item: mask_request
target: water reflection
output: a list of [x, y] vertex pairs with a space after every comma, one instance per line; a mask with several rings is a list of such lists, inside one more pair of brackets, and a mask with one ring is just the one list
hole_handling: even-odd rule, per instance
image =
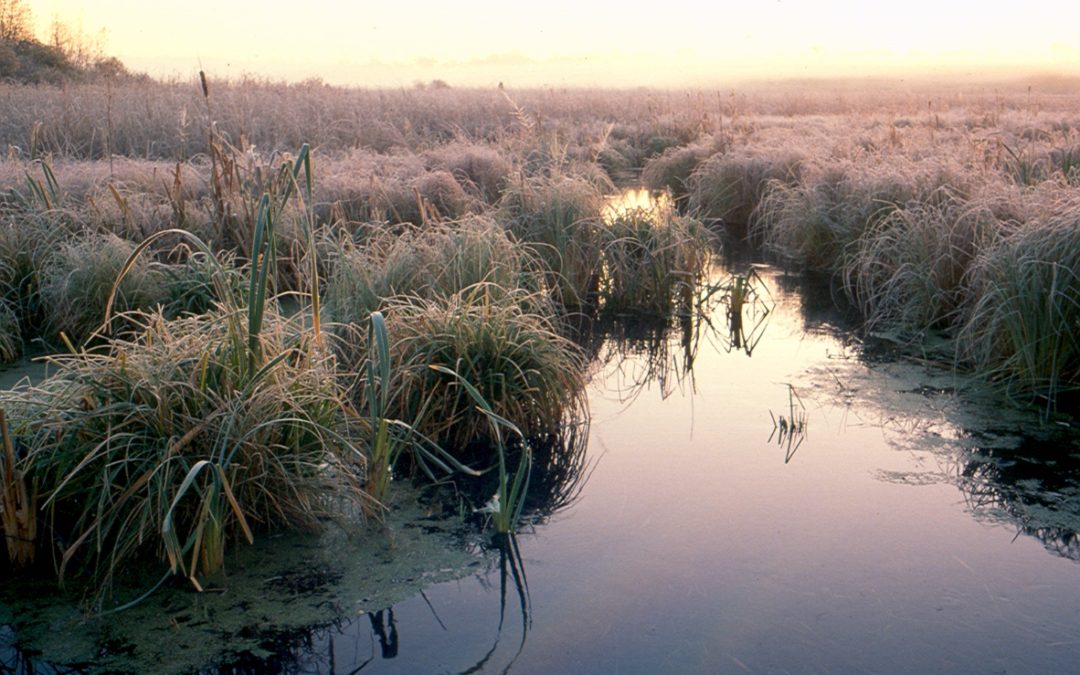
[[516, 650], [499, 672], [507, 673], [524, 649], [532, 622], [531, 611], [531, 599], [525, 573], [524, 562], [517, 543], [516, 534], [497, 534], [492, 542], [499, 554], [499, 581], [500, 591], [499, 620], [495, 640], [488, 652], [472, 666], [462, 671], [463, 675], [482, 671], [495, 657], [501, 642], [508, 605], [508, 588], [512, 585], [516, 598], [521, 621], [520, 636]]
[[548, 519], [556, 513], [570, 506], [579, 498], [594, 465], [587, 456], [589, 432], [589, 424], [586, 420], [563, 425], [557, 432], [531, 439], [530, 444], [533, 451], [533, 460], [523, 514], [523, 519], [533, 524], [537, 524]]
[[703, 345], [728, 352], [737, 351], [751, 356], [764, 336], [774, 304], [768, 285], [759, 275], [755, 266], [750, 266], [743, 272], [728, 272], [719, 268], [714, 270], [708, 282], [696, 290], [689, 300], [680, 304], [680, 309], [668, 316], [644, 315], [627, 315], [606, 316], [581, 321], [576, 332], [577, 339], [591, 356], [597, 380], [616, 393], [620, 401], [629, 404], [644, 391], [657, 387], [663, 400], [676, 393], [694, 392], [694, 364]]
[[[400, 618], [395, 606], [303, 631], [265, 636], [260, 642], [261, 656], [248, 652], [229, 663], [201, 672], [234, 675], [275, 672], [302, 673], [353, 673], [389, 670], [413, 671], [415, 664], [444, 657], [457, 664], [454, 673], [508, 672], [524, 650], [532, 623], [531, 600], [523, 558], [515, 535], [496, 535], [483, 547], [487, 558], [497, 554], [499, 607], [494, 636], [489, 645], [472, 638], [483, 631], [478, 619], [471, 622], [446, 624], [440, 617], [438, 609], [424, 593], [419, 594], [439, 630], [455, 647], [454, 654], [434, 655], [433, 637], [429, 621], [421, 621], [415, 612], [404, 611], [405, 619]], [[480, 585], [491, 591], [486, 572], [476, 576]], [[404, 661], [399, 666], [392, 665], [399, 657]], [[416, 605], [412, 600], [401, 605]], [[469, 650], [475, 650], [470, 660]]]
[[671, 212], [674, 206], [670, 194], [665, 191], [656, 191], [643, 188], [628, 189], [618, 194], [606, 197], [604, 205], [601, 210], [601, 216], [605, 221], [610, 222], [629, 213], [640, 211], [657, 216], [661, 214]]
[[[750, 357], [763, 336], [774, 304], [768, 287], [758, 274], [757, 267], [751, 266], [746, 273], [732, 273], [723, 284], [715, 288], [720, 292], [720, 301], [724, 308], [724, 315], [727, 320], [728, 341], [725, 347], [727, 351], [741, 351]], [[708, 311], [703, 313], [707, 320], [714, 312]]]
[[0, 625], [0, 675], [65, 675], [86, 672], [83, 668], [75, 666], [71, 667], [57, 666], [40, 661], [33, 652], [19, 648], [17, 644], [15, 631], [12, 627], [5, 625]]
[[378, 638], [381, 659], [391, 659], [397, 656], [399, 647], [397, 627], [394, 617], [393, 607], [368, 614], [373, 635]]
[[712, 325], [684, 315], [673, 319], [669, 317], [621, 317], [598, 321], [592, 325], [593, 336], [599, 343], [593, 362], [594, 379], [600, 381], [624, 403], [629, 404], [643, 392], [655, 387], [659, 389], [661, 399], [665, 399], [677, 391], [693, 390], [693, 366], [702, 338], [712, 329]]
[[795, 388], [791, 384], [785, 383], [788, 393], [788, 405], [786, 411], [775, 414], [770, 409], [769, 413], [773, 423], [773, 429], [768, 439], [769, 444], [775, 441], [778, 446], [785, 450], [785, 464], [789, 463], [806, 439], [808, 419], [805, 405]]
[[807, 333], [823, 332], [840, 337], [850, 337], [842, 332], [857, 331], [861, 324], [858, 313], [842, 291], [837, 286], [834, 278], [823, 274], [811, 273], [796, 274], [782, 273], [774, 276], [778, 292], [782, 295], [785, 302], [792, 302], [796, 304], [803, 323], [803, 328]]
[[1080, 562], [1080, 440], [1063, 436], [1046, 439], [1025, 438], [1015, 447], [975, 447], [964, 454], [958, 477], [967, 505], [976, 516], [1011, 524], [1016, 528], [1018, 537], [1022, 534], [1039, 540], [1047, 550], [1061, 557]]
[[879, 428], [895, 449], [923, 457], [926, 467], [911, 472], [877, 471], [878, 479], [899, 485], [920, 486], [946, 484], [959, 488], [967, 511], [981, 522], [1005, 526], [1016, 531], [1013, 542], [1027, 536], [1041, 543], [1047, 552], [1080, 563], [1080, 438], [1074, 425], [1047, 425], [1040, 420], [1041, 411], [1002, 406], [997, 394], [978, 378], [949, 372], [945, 367], [928, 362], [915, 365], [900, 363], [883, 364], [880, 354], [862, 348], [859, 360], [875, 367], [847, 383], [836, 379], [838, 400], [857, 416], [857, 423]]

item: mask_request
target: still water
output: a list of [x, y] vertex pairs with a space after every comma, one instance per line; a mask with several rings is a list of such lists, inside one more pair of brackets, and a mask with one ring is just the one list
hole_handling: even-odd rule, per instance
[[[968, 384], [922, 366], [900, 362], [869, 364], [835, 326], [829, 299], [804, 294], [799, 281], [769, 267], [757, 267], [759, 289], [770, 307], [751, 355], [735, 347], [722, 329], [681, 336], [677, 329], [638, 340], [602, 342], [589, 393], [592, 417], [587, 449], [590, 471], [577, 500], [518, 537], [519, 565], [491, 563], [475, 575], [434, 587], [377, 615], [363, 615], [316, 631], [273, 665], [308, 672], [494, 672], [553, 673], [831, 672], [1063, 672], [1075, 670], [1080, 648], [1080, 568], [1076, 561], [1077, 464], [1075, 439], [1020, 443], [1011, 433], [1036, 421], [967, 400]], [[1057, 458], [1049, 468], [1039, 452]]]
[[[422, 594], [376, 613], [361, 614], [278, 640], [272, 651], [220, 667], [223, 672], [451, 672], [594, 673], [841, 672], [1065, 672], [1075, 670], [1080, 649], [1080, 567], [1075, 535], [1080, 505], [1080, 452], [1071, 429], [981, 402], [973, 385], [914, 362], [870, 360], [842, 329], [828, 293], [772, 267], [741, 265], [716, 270], [716, 281], [752, 270], [757, 302], [745, 308], [745, 323], [736, 347], [720, 304], [706, 323], [610, 327], [589, 344], [596, 354], [589, 393], [592, 420], [579, 484], [568, 503], [517, 536], [517, 556], [489, 552], [473, 575], [428, 587]], [[31, 661], [8, 657], [0, 672], [30, 672]], [[11, 629], [4, 628], [0, 643], [16, 641]], [[1031, 440], [1032, 429], [1047, 433], [1049, 440]]]

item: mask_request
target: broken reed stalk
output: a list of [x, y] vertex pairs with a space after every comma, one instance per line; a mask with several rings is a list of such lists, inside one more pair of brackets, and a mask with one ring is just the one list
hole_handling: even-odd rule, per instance
[[9, 560], [16, 567], [25, 567], [33, 563], [36, 549], [36, 510], [37, 492], [28, 490], [23, 472], [17, 470], [14, 449], [4, 411], [0, 408], [0, 434], [3, 444], [3, 472], [0, 488], [2, 492], [0, 503], [0, 524], [2, 524]]

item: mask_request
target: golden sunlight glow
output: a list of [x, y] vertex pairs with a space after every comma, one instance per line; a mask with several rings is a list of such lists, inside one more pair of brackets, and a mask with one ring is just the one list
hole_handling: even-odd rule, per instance
[[656, 193], [644, 188], [625, 190], [617, 194], [606, 197], [601, 212], [601, 217], [607, 222], [611, 222], [620, 217], [640, 211], [652, 214], [661, 214], [671, 211], [674, 207], [670, 194], [664, 193]]
[[303, 4], [278, 0], [189, 0], [182, 4], [163, 5], [137, 0], [36, 0], [30, 4], [42, 35], [55, 17], [92, 35], [105, 28], [105, 51], [134, 69], [157, 75], [187, 77], [202, 67], [218, 77], [319, 78], [331, 83], [401, 85], [440, 78], [454, 85], [492, 86], [501, 80], [514, 85], [660, 86], [717, 85], [739, 79], [917, 74], [979, 76], [1024, 69], [1065, 74], [1080, 74], [1080, 3], [1037, 3], [1024, 6], [970, 1], [922, 0], [885, 4], [851, 0], [788, 0], [703, 3], [697, 0], [670, 0], [648, 10], [613, 1], [551, 0], [541, 5], [489, 0], [391, 2], [387, 1], [313, 0]]

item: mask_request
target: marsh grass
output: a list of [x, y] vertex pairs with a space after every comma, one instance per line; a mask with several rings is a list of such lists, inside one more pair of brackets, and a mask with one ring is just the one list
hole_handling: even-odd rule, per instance
[[449, 171], [465, 191], [489, 204], [495, 204], [509, 183], [513, 168], [512, 162], [495, 146], [459, 142], [449, 144], [430, 150], [424, 154], [430, 166]]
[[687, 145], [667, 148], [658, 156], [652, 158], [644, 164], [641, 176], [642, 183], [651, 190], [666, 190], [671, 193], [677, 208], [681, 211], [685, 209], [692, 190], [692, 177], [702, 163], [714, 156], [722, 156], [729, 146], [728, 139], [719, 135], [703, 138]]
[[797, 183], [803, 157], [800, 153], [791, 150], [773, 149], [769, 151], [741, 151], [714, 155], [695, 169], [689, 179], [688, 189], [689, 195], [688, 205], [690, 212], [701, 218], [720, 220], [727, 226], [744, 233], [763, 198], [767, 186], [771, 181], [788, 185]]
[[24, 346], [20, 318], [15, 307], [5, 299], [0, 298], [0, 363], [12, 363], [22, 355]]
[[350, 439], [348, 410], [330, 353], [322, 347], [316, 285], [309, 296], [312, 316], [283, 317], [268, 290], [275, 257], [275, 226], [291, 197], [299, 198], [302, 171], [310, 193], [310, 169], [305, 148], [293, 164], [284, 164], [257, 204], [246, 295], [238, 292], [205, 241], [181, 230], [163, 230], [129, 250], [105, 297], [104, 325], [107, 330], [125, 285], [137, 276], [142, 258], [159, 239], [183, 237], [209, 266], [217, 300], [209, 313], [168, 320], [162, 313], [128, 312], [120, 318], [132, 328], [97, 348], [48, 358], [56, 373], [38, 387], [25, 386], [5, 396], [5, 405], [19, 413], [13, 432], [28, 445], [19, 469], [41, 487], [42, 508], [52, 531], [61, 582], [71, 566], [85, 572], [103, 593], [132, 560], [155, 555], [168, 559], [170, 573], [184, 575], [200, 590], [198, 576], [218, 573], [224, 564], [227, 542], [241, 537], [251, 541], [256, 530], [284, 527], [317, 527], [323, 519], [363, 504], [365, 496], [360, 488], [366, 457]]
[[372, 312], [370, 319], [368, 338], [370, 354], [364, 366], [364, 400], [368, 413], [368, 467], [364, 490], [371, 499], [370, 506], [381, 508], [386, 500], [395, 469], [402, 454], [409, 453], [415, 465], [421, 468], [432, 481], [455, 472], [475, 476], [480, 474], [457, 460], [440, 446], [417, 430], [425, 416], [425, 411], [420, 411], [412, 423], [390, 417], [393, 376], [393, 368], [388, 333], [384, 317], [378, 312]]
[[769, 182], [751, 226], [751, 236], [769, 251], [806, 268], [834, 272], [842, 270], [846, 248], [895, 210], [909, 205], [924, 204], [934, 205], [957, 194], [964, 194], [968, 183], [954, 167], [936, 162], [895, 161], [889, 165], [864, 161], [821, 163], [803, 169], [796, 184], [774, 180]]
[[1080, 145], [1067, 145], [1052, 149], [1049, 154], [1049, 162], [1053, 169], [1058, 172], [1067, 184], [1074, 187], [1080, 185]]
[[29, 169], [25, 173], [26, 187], [11, 192], [12, 204], [6, 209], [0, 207], [0, 215], [4, 216], [0, 226], [0, 297], [18, 320], [18, 334], [24, 342], [38, 337], [45, 328], [48, 319], [41, 292], [42, 282], [47, 275], [53, 258], [71, 236], [72, 224], [69, 212], [62, 208], [65, 198], [48, 163], [40, 163], [43, 178], [36, 178]]
[[1048, 410], [1052, 410], [1059, 394], [1080, 385], [1080, 223], [1080, 208], [1075, 199], [1065, 198], [1036, 220], [1003, 235], [979, 252], [965, 281], [967, 300], [959, 333], [959, 354], [1001, 382], [1013, 396], [1025, 397], [1035, 394], [1044, 398]]
[[598, 294], [601, 310], [610, 313], [644, 313], [665, 316], [679, 308], [685, 313], [696, 290], [706, 277], [712, 262], [711, 250], [715, 242], [706, 228], [698, 220], [676, 215], [673, 209], [659, 206], [655, 209], [633, 208], [613, 214], [603, 228], [603, 269]]
[[546, 282], [557, 302], [568, 308], [577, 308], [588, 303], [596, 289], [599, 278], [604, 239], [600, 219], [604, 196], [593, 183], [578, 177], [561, 175], [553, 177], [519, 177], [510, 184], [499, 203], [500, 216], [516, 239], [532, 247], [547, 266]]
[[1000, 163], [1004, 174], [1011, 181], [1022, 186], [1033, 186], [1046, 179], [1049, 173], [1049, 166], [1046, 158], [1040, 156], [1035, 146], [1031, 143], [1027, 143], [1022, 147], [1015, 149], [1001, 140], [1000, 145], [1002, 151]]
[[69, 567], [87, 572], [102, 590], [135, 558], [165, 556], [172, 571], [187, 577], [199, 588], [198, 576], [216, 573], [223, 565], [227, 541], [252, 538], [254, 530], [318, 526], [321, 518], [336, 512], [335, 498], [360, 503], [359, 481], [364, 456], [348, 439], [341, 397], [329, 362], [311, 359], [313, 352], [296, 326], [274, 313], [256, 339], [266, 359], [254, 372], [232, 336], [239, 318], [221, 313], [167, 320], [160, 314], [128, 314], [128, 319], [140, 328], [97, 349], [48, 358], [56, 374], [38, 387], [19, 389], [7, 399], [21, 413], [13, 431], [29, 445], [21, 467], [38, 484], [44, 516], [59, 543], [59, 577], [65, 580]]
[[478, 283], [490, 284], [492, 288], [512, 289], [529, 286], [541, 270], [539, 261], [527, 250], [516, 244], [496, 222], [489, 218], [476, 216], [454, 223], [443, 223], [426, 227], [374, 228], [359, 241], [347, 235], [334, 239], [327, 245], [332, 263], [326, 289], [326, 306], [333, 319], [342, 324], [366, 322], [368, 315], [383, 306], [386, 300], [402, 295], [424, 298], [446, 297]]
[[[61, 333], [74, 344], [81, 344], [103, 325], [111, 289], [136, 246], [111, 233], [93, 234], [88, 233], [61, 245], [49, 258], [40, 283], [41, 302], [47, 321], [48, 338], [59, 345]], [[118, 311], [133, 309], [150, 309], [166, 299], [163, 274], [146, 260], [140, 260], [126, 272], [116, 296], [115, 304]]]
[[[391, 355], [399, 376], [391, 406], [395, 419], [416, 420], [422, 417], [418, 430], [455, 454], [464, 452], [471, 443], [492, 441], [489, 413], [478, 411], [468, 388], [460, 382], [466, 382], [489, 404], [490, 413], [510, 422], [526, 437], [558, 429], [568, 414], [585, 418], [584, 381], [586, 367], [576, 346], [560, 335], [549, 316], [528, 309], [534, 302], [526, 291], [501, 289], [489, 284], [478, 284], [447, 297], [431, 299], [401, 297], [390, 300], [385, 309], [391, 342]], [[446, 367], [455, 373], [454, 378], [428, 366]]]
[[[497, 458], [498, 476], [498, 486], [495, 493], [489, 501], [477, 511], [489, 515], [496, 533], [504, 535], [513, 533], [521, 519], [529, 489], [529, 479], [532, 467], [532, 450], [522, 431], [512, 422], [494, 412], [490, 403], [475, 387], [454, 370], [438, 364], [430, 364], [431, 369], [454, 380], [464, 391], [480, 413], [487, 419], [490, 431], [490, 442]], [[511, 473], [508, 460], [507, 440], [504, 434], [512, 434], [520, 441], [517, 466]]]
[[964, 298], [963, 280], [976, 253], [994, 236], [998, 223], [987, 219], [966, 201], [947, 196], [935, 203], [917, 203], [892, 211], [872, 224], [848, 249], [844, 269], [845, 286], [872, 328], [920, 334], [930, 329], [949, 328]]
[[446, 219], [452, 220], [461, 218], [473, 209], [473, 200], [451, 172], [444, 170], [434, 170], [426, 173], [414, 180], [411, 186], [420, 212], [413, 222], [419, 224]]
[[355, 221], [368, 221], [420, 225], [459, 218], [479, 210], [477, 198], [468, 194], [452, 173], [441, 169], [426, 171], [419, 165], [401, 174], [388, 174], [374, 173], [358, 180], [354, 178], [346, 196], [335, 203], [346, 218]]
[[[204, 206], [209, 218], [199, 233], [213, 248], [240, 256], [259, 254], [259, 246], [267, 242], [259, 237], [271, 237], [272, 257], [267, 260], [271, 295], [284, 290], [307, 290], [317, 279], [312, 279], [313, 265], [314, 211], [314, 177], [312, 172], [310, 147], [304, 144], [294, 157], [291, 153], [261, 154], [241, 140], [240, 146], [234, 145], [211, 124], [210, 139], [208, 193]], [[274, 219], [273, 227], [265, 228], [265, 219], [268, 214]], [[211, 111], [207, 94], [208, 116]], [[208, 92], [203, 79], [203, 92]], [[254, 257], [246, 261], [255, 264]]]
[[211, 311], [218, 302], [223, 302], [228, 299], [219, 297], [220, 288], [224, 288], [230, 297], [243, 297], [245, 269], [237, 264], [234, 254], [222, 253], [212, 256], [207, 252], [195, 250], [183, 246], [174, 250], [173, 257], [180, 257], [180, 262], [158, 266], [162, 276], [164, 313], [168, 318], [186, 314], [201, 314]]

